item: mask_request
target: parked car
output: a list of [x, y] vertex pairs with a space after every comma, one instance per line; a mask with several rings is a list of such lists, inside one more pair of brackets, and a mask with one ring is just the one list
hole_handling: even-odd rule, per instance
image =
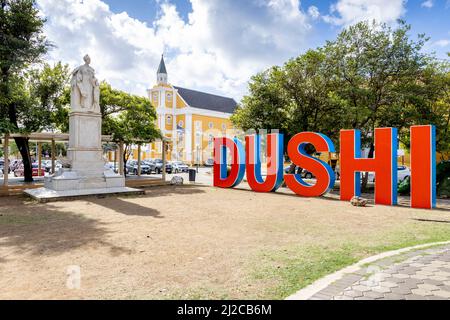
[[180, 161], [173, 161], [175, 162], [171, 162], [173, 172], [175, 173], [188, 172], [189, 168], [189, 166], [184, 163]]
[[206, 165], [204, 166], [211, 167], [214, 165], [214, 159], [210, 158], [211, 159], [206, 160], [204, 164]]
[[[162, 172], [163, 163], [162, 159], [156, 159], [152, 161], [152, 164], [151, 171], [157, 173], [157, 174], [161, 174]], [[166, 173], [167, 173], [171, 174], [173, 170], [172, 166], [170, 163], [166, 163]]]
[[118, 164], [113, 162], [106, 162], [104, 166], [105, 169], [108, 170], [117, 171], [118, 169]]
[[[110, 162], [106, 162], [104, 167], [107, 171], [108, 169], [114, 171], [116, 173], [120, 172], [119, 171], [119, 163]], [[130, 173], [129, 172], [128, 168], [126, 166], [125, 169], [126, 174]]]
[[[52, 167], [52, 161], [50, 160], [45, 160], [44, 163], [46, 164], [42, 166], [44, 167], [46, 172], [50, 172]], [[59, 160], [55, 160], [55, 171], [57, 171], [63, 167], [61, 162]]]
[[[409, 177], [410, 177], [411, 173], [409, 168], [405, 166], [398, 166], [397, 171], [397, 179], [398, 183], [400, 183], [402, 182]], [[369, 176], [368, 181], [372, 183], [375, 183], [375, 175], [373, 172], [369, 172]]]
[[[135, 175], [139, 174], [138, 173], [138, 161], [136, 160], [131, 160], [127, 162], [126, 167], [128, 171], [129, 172]], [[141, 163], [140, 170], [141, 168], [141, 174], [149, 174], [151, 173], [150, 166], [147, 165], [142, 162]]]
[[18, 159], [14, 160], [11, 160], [9, 166], [10, 172], [13, 172], [22, 165], [23, 161]]
[[[0, 173], [4, 174], [5, 173], [4, 166], [5, 162], [4, 164], [4, 159], [0, 159]], [[10, 168], [8, 168], [8, 173], [12, 172], [11, 171]]]
[[[315, 177], [312, 173], [304, 169], [303, 169], [301, 173], [301, 177], [305, 179], [314, 179]], [[286, 166], [284, 169], [284, 171], [286, 174], [289, 173], [290, 167], [291, 166]], [[295, 171], [297, 174], [297, 171], [299, 167], [297, 166], [296, 165]]]
[[[45, 171], [41, 166], [41, 170], [39, 172], [39, 167], [38, 163], [33, 163], [32, 166], [32, 176], [36, 176], [41, 177], [45, 176]], [[16, 177], [20, 177], [24, 176], [24, 167], [22, 163], [19, 167], [14, 170], [14, 176]]]
[[398, 178], [398, 182], [402, 182], [403, 181], [408, 177], [410, 177], [411, 173], [411, 172], [409, 168], [405, 166], [398, 166], [397, 176]]
[[142, 163], [149, 166], [151, 171], [152, 171], [152, 168], [154, 164], [153, 162], [155, 161], [151, 160], [147, 159], [148, 160], [143, 160]]

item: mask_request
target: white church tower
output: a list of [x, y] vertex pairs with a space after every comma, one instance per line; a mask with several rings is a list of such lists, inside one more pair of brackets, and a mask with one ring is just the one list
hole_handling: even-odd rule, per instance
[[163, 84], [167, 85], [168, 83], [168, 77], [166, 68], [163, 55], [162, 55], [161, 59], [160, 64], [157, 71], [157, 83], [159, 84]]

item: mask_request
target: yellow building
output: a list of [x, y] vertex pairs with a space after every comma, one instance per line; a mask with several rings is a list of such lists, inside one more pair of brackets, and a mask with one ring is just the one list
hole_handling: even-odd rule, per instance
[[[174, 86], [168, 83], [168, 76], [163, 56], [157, 72], [157, 83], [153, 88], [148, 90], [149, 97], [157, 112], [157, 126], [169, 141], [168, 160], [179, 160], [192, 164], [197, 163], [204, 164], [213, 158], [213, 138], [221, 136], [233, 129], [230, 119], [237, 105], [234, 99]], [[150, 158], [162, 158], [161, 143], [153, 143], [150, 149]]]

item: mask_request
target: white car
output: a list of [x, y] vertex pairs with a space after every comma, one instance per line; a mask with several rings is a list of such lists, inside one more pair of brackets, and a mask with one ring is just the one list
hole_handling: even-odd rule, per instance
[[175, 173], [177, 173], [188, 172], [189, 168], [189, 166], [180, 161], [173, 161], [175, 162], [171, 162], [174, 174]]
[[402, 182], [403, 181], [408, 177], [410, 177], [411, 173], [409, 168], [405, 166], [398, 166], [398, 173], [397, 171], [398, 178], [398, 182]]
[[[399, 183], [405, 180], [405, 179], [411, 175], [410, 169], [408, 167], [404, 166], [398, 166], [397, 171], [397, 182]], [[374, 183], [375, 181], [375, 175], [373, 172], [369, 172], [368, 182]], [[361, 176], [362, 178], [362, 173]]]

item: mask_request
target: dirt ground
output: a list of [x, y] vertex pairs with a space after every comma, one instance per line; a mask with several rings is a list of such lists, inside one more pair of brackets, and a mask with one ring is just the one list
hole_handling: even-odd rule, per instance
[[[278, 272], [291, 259], [308, 259], [309, 248], [332, 251], [347, 245], [354, 260], [394, 246], [450, 239], [450, 206], [446, 202], [444, 208], [436, 211], [415, 210], [404, 207], [371, 206], [367, 208], [358, 208], [332, 198], [306, 199], [287, 193], [258, 194], [244, 190], [226, 190], [209, 187], [186, 186], [182, 187], [164, 187], [149, 189], [146, 196], [94, 198], [46, 204], [40, 204], [20, 197], [0, 198], [0, 299], [145, 299], [198, 298], [274, 298], [273, 290], [284, 281], [296, 282], [297, 278], [286, 280]], [[71, 288], [67, 283], [72, 266], [80, 267], [81, 274], [80, 288]], [[297, 277], [308, 277], [308, 266]]]

